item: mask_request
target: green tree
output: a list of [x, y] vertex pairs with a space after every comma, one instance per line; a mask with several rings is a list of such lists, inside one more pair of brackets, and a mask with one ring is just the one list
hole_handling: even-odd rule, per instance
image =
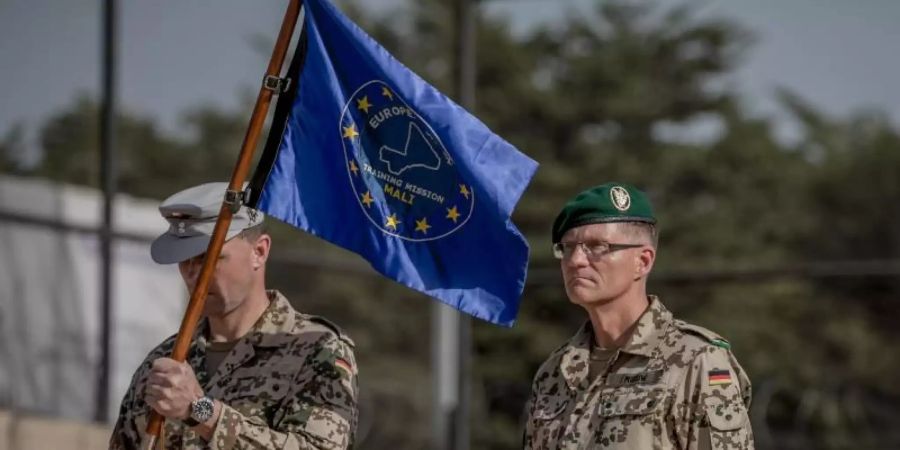
[[[157, 197], [190, 174], [178, 161], [183, 151], [177, 140], [163, 135], [151, 119], [140, 118], [126, 112], [117, 117], [113, 152], [116, 156], [116, 175], [119, 190], [136, 195]], [[96, 101], [82, 94], [65, 110], [51, 117], [39, 133], [44, 157], [31, 174], [63, 182], [95, 187], [99, 186], [99, 107]]]

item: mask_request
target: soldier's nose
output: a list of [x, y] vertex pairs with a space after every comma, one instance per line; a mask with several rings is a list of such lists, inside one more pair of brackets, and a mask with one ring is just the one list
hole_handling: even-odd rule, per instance
[[588, 265], [589, 261], [586, 253], [579, 246], [574, 250], [567, 260], [569, 265], [575, 267], [580, 267]]

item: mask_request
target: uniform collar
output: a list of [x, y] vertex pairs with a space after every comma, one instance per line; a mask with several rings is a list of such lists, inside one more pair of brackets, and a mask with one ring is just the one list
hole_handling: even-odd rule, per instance
[[589, 372], [589, 361], [590, 351], [593, 340], [593, 333], [590, 321], [586, 321], [564, 347], [562, 356], [560, 360], [560, 368], [561, 374], [571, 389], [577, 389], [586, 385]]
[[250, 343], [257, 347], [276, 347], [282, 344], [285, 339], [290, 337], [295, 325], [296, 312], [287, 299], [277, 290], [267, 291], [270, 301], [269, 306], [248, 334], [247, 337]]
[[632, 332], [628, 340], [620, 350], [626, 353], [649, 357], [653, 357], [666, 331], [673, 320], [673, 316], [657, 297], [653, 295], [649, 296], [650, 303], [648, 307], [639, 319]]
[[[268, 290], [267, 295], [270, 301], [269, 305], [248, 333], [238, 340], [238, 344], [244, 341], [255, 347], [276, 347], [281, 344], [294, 328], [295, 322], [295, 311], [287, 299], [278, 290]], [[208, 320], [204, 318], [198, 329], [196, 341], [201, 348], [205, 348], [208, 342], [209, 326]]]
[[[628, 340], [618, 351], [650, 358], [654, 357], [664, 335], [673, 320], [672, 314], [663, 305], [656, 296], [649, 296], [650, 304], [638, 320], [631, 335]], [[590, 352], [594, 341], [594, 334], [590, 321], [586, 321], [564, 347], [560, 362], [560, 371], [570, 388], [575, 389], [580, 387], [585, 388], [588, 381]]]

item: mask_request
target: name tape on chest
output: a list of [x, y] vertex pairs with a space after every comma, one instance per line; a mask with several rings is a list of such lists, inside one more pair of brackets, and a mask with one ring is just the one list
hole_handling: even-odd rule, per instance
[[662, 379], [664, 371], [660, 369], [631, 374], [619, 373], [614, 373], [609, 375], [605, 384], [612, 386], [645, 385], [654, 384], [658, 384]]

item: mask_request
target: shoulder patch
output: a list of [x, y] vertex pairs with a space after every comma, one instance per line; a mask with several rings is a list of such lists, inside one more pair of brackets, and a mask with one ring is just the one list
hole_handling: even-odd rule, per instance
[[731, 344], [721, 336], [703, 327], [685, 322], [682, 320], [675, 320], [674, 324], [676, 328], [686, 333], [700, 337], [712, 345], [726, 349], [726, 350], [731, 348]]
[[324, 326], [333, 331], [338, 338], [350, 346], [355, 348], [355, 344], [341, 329], [341, 328], [331, 321], [320, 316], [312, 315], [306, 315], [306, 318], [310, 321]]

